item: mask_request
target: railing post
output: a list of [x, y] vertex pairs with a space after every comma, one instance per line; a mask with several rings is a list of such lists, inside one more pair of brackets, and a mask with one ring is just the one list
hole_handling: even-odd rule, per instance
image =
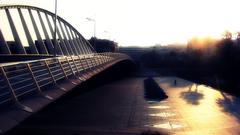
[[111, 57], [109, 52], [107, 54], [108, 56], [108, 60], [110, 64], [112, 60], [112, 57]]
[[[71, 70], [73, 75], [74, 75], [74, 77], [82, 81], [83, 80], [79, 78], [75, 73], [73, 69], [71, 64], [70, 63], [68, 59], [68, 57], [66, 57], [66, 59]], [[74, 61], [73, 62], [74, 64]]]
[[37, 88], [38, 94], [45, 97], [46, 98], [50, 100], [53, 100], [53, 98], [47, 95], [45, 95], [43, 94], [41, 89], [34, 75], [29, 63], [26, 64], [26, 65], [31, 75], [31, 77], [34, 83]]
[[95, 70], [96, 72], [95, 67], [95, 63], [93, 61], [93, 56], [92, 58], [90, 57], [89, 59], [91, 67], [92, 72], [94, 73], [95, 72], [96, 74]]
[[[74, 58], [71, 56], [72, 59], [75, 66], [77, 70], [78, 74], [80, 74], [80, 71], [76, 63], [75, 62]], [[79, 75], [78, 79], [82, 81], [86, 80], [84, 79], [82, 79]]]
[[78, 63], [80, 63], [81, 68], [82, 66], [82, 71], [81, 69], [80, 74], [82, 75], [79, 76], [83, 76], [83, 79], [86, 80], [87, 78], [85, 75], [85, 74], [81, 74], [82, 72], [85, 72], [85, 68], [82, 63], [80, 56], [78, 54]]
[[108, 61], [107, 54], [105, 53], [103, 54], [105, 58], [103, 59], [105, 59], [105, 63], [109, 62]]
[[66, 89], [59, 86], [56, 81], [52, 73], [48, 64], [46, 60], [44, 60], [45, 65], [52, 80], [55, 86], [66, 92], [67, 90]]
[[90, 62], [92, 67], [92, 71], [96, 73], [95, 71], [97, 70], [95, 70], [96, 66], [95, 64], [95, 60], [94, 56], [91, 56], [90, 58]]
[[19, 102], [17, 97], [11, 85], [9, 80], [3, 67], [0, 67], [0, 69], [3, 75], [3, 78], [7, 84], [8, 87], [12, 98], [12, 100], [16, 106], [18, 108], [27, 112], [31, 113], [34, 111], [32, 109], [24, 105]]
[[[84, 65], [83, 64], [82, 60], [83, 62], [84, 58], [84, 55], [83, 58], [79, 58], [80, 60], [81, 66], [82, 66], [84, 71], [88, 70], [86, 69], [88, 68]], [[85, 63], [85, 62], [84, 61], [84, 63]], [[88, 65], [87, 64], [87, 66], [88, 66]]]
[[[86, 58], [86, 56], [84, 56], [84, 60], [86, 61], [88, 67], [87, 71], [88, 70], [92, 71], [92, 66], [91, 66]], [[90, 73], [93, 75], [91, 71]]]
[[74, 82], [70, 81], [70, 80], [67, 75], [59, 59], [57, 59], [58, 62], [63, 73], [66, 79], [73, 84], [78, 85]]
[[96, 70], [98, 70], [98, 72], [101, 72], [101, 68], [100, 70], [101, 66], [99, 62], [98, 57], [95, 52], [94, 54], [94, 61], [96, 64]]
[[72, 60], [74, 65], [76, 68], [78, 73], [80, 73], [80, 72], [77, 65], [76, 64], [74, 60], [73, 56], [70, 56]]
[[107, 62], [106, 57], [104, 53], [102, 55], [103, 59], [103, 63], [105, 67], [106, 60]]
[[85, 55], [84, 54], [83, 59], [84, 61], [87, 66], [85, 70], [88, 75], [92, 76], [94, 74], [90, 71], [92, 70], [90, 65], [89, 64], [88, 60], [87, 60]]
[[73, 75], [76, 76], [76, 75], [73, 69], [71, 64], [70, 63], [68, 59], [68, 57], [65, 57], [66, 60], [71, 70]]
[[61, 63], [59, 59], [57, 59], [58, 62], [63, 73], [66, 79], [69, 79]]
[[98, 54], [97, 53], [97, 57], [99, 64], [99, 66], [101, 71], [105, 69], [104, 68], [102, 62], [103, 64], [102, 57], [102, 56]]
[[106, 67], [108, 62], [108, 61], [106, 53], [103, 53], [104, 59], [104, 67]]
[[100, 54], [98, 54], [100, 63], [102, 70], [104, 70], [104, 57]]

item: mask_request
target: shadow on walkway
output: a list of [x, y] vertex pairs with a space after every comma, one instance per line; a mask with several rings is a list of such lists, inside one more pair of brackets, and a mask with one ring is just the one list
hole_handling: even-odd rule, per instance
[[148, 78], [144, 80], [145, 95], [145, 99], [149, 101], [160, 101], [164, 99], [168, 98], [168, 97], [162, 88], [159, 87], [158, 83], [156, 83], [156, 82], [152, 77], [148, 77]]
[[181, 92], [180, 97], [184, 99], [187, 103], [194, 105], [199, 105], [199, 100], [203, 99], [204, 97], [204, 95], [203, 94], [198, 92], [198, 84], [195, 84], [196, 85], [195, 90], [192, 90], [193, 86], [194, 86], [194, 82], [189, 88], [190, 89], [186, 92]]
[[231, 96], [231, 97], [226, 96], [226, 94], [225, 94], [221, 91], [220, 91], [223, 98], [224, 99], [220, 98], [217, 101], [217, 102], [219, 106], [224, 110], [221, 110], [235, 117], [235, 119], [236, 117], [239, 123], [240, 121], [240, 99], [236, 97]]

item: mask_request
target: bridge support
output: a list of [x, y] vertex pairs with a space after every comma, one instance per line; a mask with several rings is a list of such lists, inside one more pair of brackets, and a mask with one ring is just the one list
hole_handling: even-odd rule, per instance
[[0, 31], [0, 50], [1, 52], [0, 53], [5, 54], [11, 54], [11, 52], [8, 46], [8, 44], [7, 44], [5, 39], [2, 33], [1, 28]]
[[15, 51], [19, 54], [26, 54], [26, 52], [23, 46], [19, 36], [18, 34], [15, 26], [11, 15], [9, 11], [9, 9], [5, 9], [6, 14], [10, 25], [13, 36], [15, 41], [17, 50]]
[[24, 31], [29, 45], [31, 53], [34, 54], [39, 54], [37, 49], [34, 43], [30, 33], [28, 27], [24, 18], [22, 12], [20, 8], [18, 8], [18, 12], [21, 20]]
[[39, 46], [39, 50], [41, 53], [42, 54], [48, 54], [48, 52], [41, 36], [35, 20], [32, 13], [31, 9], [28, 9], [29, 14], [31, 19], [35, 34], [36, 34], [38, 46]]
[[41, 17], [40, 11], [37, 11], [38, 16], [43, 30], [46, 40], [46, 44], [48, 47], [48, 49], [50, 54], [54, 54], [54, 47], [51, 41], [47, 32], [47, 30], [43, 21], [42, 16]]
[[[56, 43], [56, 48], [53, 49], [56, 49], [58, 55], [68, 55], [68, 53], [65, 53], [63, 49], [62, 50], [58, 41]], [[45, 18], [46, 16], [47, 23], [49, 27], [49, 29], [51, 33], [52, 37], [54, 37], [54, 33], [53, 28], [51, 24], [49, 18], [49, 16], [46, 12], [45, 14]], [[57, 31], [58, 33], [58, 30]]]

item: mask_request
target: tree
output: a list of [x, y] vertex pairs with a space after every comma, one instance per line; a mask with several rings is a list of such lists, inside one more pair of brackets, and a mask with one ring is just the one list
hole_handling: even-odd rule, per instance
[[232, 33], [231, 32], [226, 30], [227, 31], [223, 32], [223, 39], [232, 39]]
[[92, 37], [89, 41], [92, 46], [93, 44], [94, 49], [99, 53], [104, 52], [113, 52], [117, 51], [118, 45], [116, 42], [110, 40], [104, 39], [100, 39]]

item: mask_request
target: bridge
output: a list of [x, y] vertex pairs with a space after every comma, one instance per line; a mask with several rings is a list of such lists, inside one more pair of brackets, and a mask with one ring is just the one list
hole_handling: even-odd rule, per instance
[[[128, 56], [120, 53], [113, 53], [109, 52], [103, 53], [97, 53], [88, 41], [69, 23], [59, 16], [55, 17], [55, 15], [47, 10], [31, 6], [17, 5], [0, 6], [0, 62], [0, 109], [0, 133], [4, 133], [17, 125], [21, 122], [47, 105], [61, 97], [63, 95], [70, 91], [75, 87], [119, 62], [131, 59]], [[56, 34], [54, 29], [56, 25]]]
[[[13, 135], [26, 134], [53, 135], [51, 134], [64, 135], [90, 134], [99, 135], [151, 135], [168, 134], [191, 135], [207, 135], [218, 134], [231, 135], [240, 133], [240, 111], [239, 107], [240, 103], [240, 98], [226, 93], [208, 86], [199, 84], [180, 78], [173, 76], [161, 76], [156, 70], [150, 69], [146, 69], [143, 64], [139, 63], [141, 67], [140, 73], [135, 76], [109, 83], [101, 83], [105, 78], [100, 76], [123, 62], [132, 62], [131, 58], [124, 54], [107, 52], [105, 53], [97, 53], [88, 41], [69, 23], [62, 18], [46, 10], [36, 7], [20, 5], [8, 5], [0, 7], [0, 99], [0, 134], [9, 134]], [[146, 78], [152, 76], [152, 83], [169, 97], [166, 99], [159, 99], [153, 98], [149, 95], [155, 96], [156, 92], [147, 88]], [[135, 50], [130, 48], [121, 51], [128, 53], [139, 62], [141, 62], [139, 54], [144, 54], [146, 50], [139, 49]], [[91, 89], [92, 84], [91, 81], [98, 78], [96, 82], [100, 82], [102, 85]], [[56, 18], [56, 34], [54, 30], [55, 20]], [[115, 76], [116, 72], [112, 72], [109, 76]]]

